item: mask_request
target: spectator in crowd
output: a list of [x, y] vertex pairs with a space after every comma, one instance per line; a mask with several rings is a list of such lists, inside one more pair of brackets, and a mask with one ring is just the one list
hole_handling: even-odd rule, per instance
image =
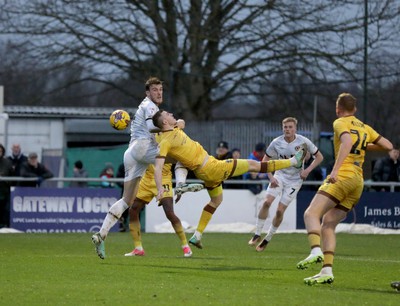
[[[399, 182], [400, 176], [400, 168], [399, 149], [394, 149], [389, 152], [388, 156], [378, 159], [375, 163], [372, 174], [372, 180], [376, 182]], [[375, 189], [378, 191], [390, 191], [390, 187], [383, 187], [377, 186]], [[399, 191], [400, 189], [398, 187], [394, 190]]]
[[103, 180], [100, 185], [104, 188], [114, 188], [115, 184], [113, 182], [109, 182], [108, 179], [114, 177], [114, 169], [112, 164], [107, 162], [103, 170], [101, 171], [100, 176]]
[[[76, 178], [86, 178], [88, 177], [88, 173], [84, 167], [82, 161], [79, 160], [74, 163], [73, 173], [73, 177]], [[74, 181], [70, 183], [70, 187], [87, 187], [88, 184], [87, 181]]]
[[[10, 182], [6, 181], [0, 180], [0, 228], [4, 226], [9, 228], [10, 220]], [[9, 176], [13, 176], [13, 170], [11, 161], [5, 157], [5, 147], [0, 143], [0, 176], [1, 178]]]
[[[323, 173], [321, 168], [318, 164], [308, 175], [306, 179], [306, 181], [321, 181], [325, 178], [323, 178]], [[311, 155], [309, 151], [307, 151], [306, 155], [304, 160], [303, 169], [307, 169], [314, 160], [315, 158]], [[318, 190], [320, 184], [316, 185], [307, 185], [303, 184], [301, 188], [301, 190], [309, 190], [314, 191]]]
[[218, 144], [216, 151], [216, 155], [214, 157], [219, 160], [223, 160], [227, 159], [232, 158], [232, 154], [229, 150], [229, 147], [227, 142], [225, 141], [220, 141]]
[[14, 145], [13, 143], [11, 150], [12, 150], [12, 154], [7, 158], [11, 161], [13, 169], [13, 175], [16, 176], [21, 176], [21, 165], [27, 162], [27, 156], [26, 156], [21, 152], [21, 148], [20, 144], [16, 143]]
[[20, 182], [20, 186], [31, 187], [40, 187], [41, 183], [46, 179], [53, 177], [53, 173], [49, 170], [42, 164], [38, 160], [38, 155], [33, 152], [28, 155], [27, 161], [21, 165], [20, 174], [21, 177], [30, 178], [37, 178], [37, 181], [28, 181]]
[[[247, 186], [246, 186], [242, 184], [224, 184], [224, 189], [247, 189]], [[241, 159], [241, 151], [239, 148], [235, 148], [231, 150], [231, 154], [233, 159]], [[243, 180], [243, 175], [238, 175], [240, 176], [231, 177], [230, 180]]]
[[[262, 161], [265, 154], [266, 149], [266, 145], [261, 142], [256, 144], [255, 149], [249, 156], [248, 159], [255, 160], [260, 162]], [[256, 173], [248, 172], [243, 175], [243, 178], [247, 180], [263, 180], [268, 178], [267, 173]], [[254, 193], [252, 194], [258, 194], [262, 191], [263, 187], [262, 184], [248, 184], [248, 189]]]

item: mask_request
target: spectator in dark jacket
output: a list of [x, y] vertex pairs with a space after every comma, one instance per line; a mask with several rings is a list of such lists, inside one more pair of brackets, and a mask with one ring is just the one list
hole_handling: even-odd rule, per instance
[[27, 162], [27, 155], [26, 157], [23, 153], [22, 155], [20, 144], [16, 143], [14, 145], [13, 143], [11, 150], [12, 150], [12, 154], [7, 158], [11, 161], [14, 173], [13, 172], [13, 176], [21, 176], [20, 173], [21, 165]]
[[[389, 155], [385, 157], [378, 159], [375, 163], [372, 174], [372, 180], [376, 182], [400, 182], [400, 168], [399, 149], [394, 149], [389, 151]], [[378, 187], [374, 188], [378, 191], [390, 191], [390, 187]], [[396, 191], [399, 191], [399, 188], [396, 188]]]
[[214, 157], [219, 160], [223, 160], [227, 159], [232, 158], [232, 154], [229, 150], [229, 147], [227, 142], [225, 141], [220, 141], [217, 146], [216, 153]]
[[26, 162], [21, 165], [20, 174], [21, 177], [32, 178], [37, 178], [37, 181], [30, 181], [20, 182], [20, 186], [31, 187], [40, 187], [43, 180], [53, 177], [53, 175], [51, 171], [47, 169], [44, 165], [38, 162], [38, 155], [35, 153], [29, 153], [27, 162]]
[[[74, 163], [73, 176], [75, 178], [86, 178], [88, 177], [88, 173], [84, 167], [82, 161], [79, 160]], [[74, 181], [70, 183], [70, 187], [87, 187], [88, 184], [87, 181]]]
[[[10, 182], [6, 181], [0, 180], [0, 228], [4, 226], [9, 227], [10, 219]], [[8, 158], [5, 158], [5, 147], [0, 143], [0, 177], [13, 176], [13, 170], [11, 162]]]

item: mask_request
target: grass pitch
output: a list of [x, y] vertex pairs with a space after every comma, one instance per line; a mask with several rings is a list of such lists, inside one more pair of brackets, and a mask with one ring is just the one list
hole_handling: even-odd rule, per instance
[[129, 233], [111, 233], [106, 242], [107, 259], [102, 260], [97, 257], [90, 239], [91, 234], [0, 234], [0, 305], [211, 305], [400, 305], [400, 293], [390, 287], [390, 281], [400, 280], [400, 235], [366, 235], [338, 234], [338, 242], [334, 265], [335, 282], [331, 285], [306, 286], [303, 282], [303, 278], [319, 273], [320, 264], [303, 271], [296, 269], [296, 263], [308, 255], [309, 251], [306, 234], [276, 234], [264, 252], [259, 253], [246, 244], [252, 234], [205, 233], [203, 237], [204, 250], [193, 249], [193, 258], [184, 258], [175, 234], [143, 234], [143, 241], [146, 253], [145, 257], [124, 257], [123, 254], [132, 250], [132, 241]]

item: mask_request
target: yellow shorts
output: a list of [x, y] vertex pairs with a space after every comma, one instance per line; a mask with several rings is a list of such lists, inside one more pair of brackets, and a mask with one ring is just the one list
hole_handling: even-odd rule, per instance
[[[147, 172], [146, 172], [144, 176], [142, 178], [140, 182], [139, 189], [136, 197], [148, 203], [157, 195], [157, 190], [154, 178], [154, 175]], [[162, 198], [173, 197], [172, 176], [172, 174], [169, 176], [162, 175], [162, 183], [165, 191], [162, 197]]]
[[318, 192], [326, 195], [330, 198], [337, 204], [337, 208], [340, 208], [346, 211], [350, 211], [358, 202], [362, 194], [363, 188], [364, 187], [362, 174], [355, 172], [348, 171], [344, 172], [338, 172], [338, 181], [333, 184], [328, 182], [329, 175], [325, 180], [324, 183], [319, 187]]
[[238, 173], [238, 175], [242, 174], [248, 171], [248, 164], [247, 160], [241, 159], [236, 160], [232, 159], [222, 160], [218, 160], [210, 155], [208, 160], [202, 168], [198, 170], [194, 170], [194, 173], [198, 179], [203, 180], [205, 186], [212, 197], [222, 194], [222, 182], [228, 179], [233, 176], [233, 173]]

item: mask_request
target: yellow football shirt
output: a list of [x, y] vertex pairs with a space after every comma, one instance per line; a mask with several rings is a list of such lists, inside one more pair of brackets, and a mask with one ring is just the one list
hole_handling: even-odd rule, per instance
[[198, 142], [194, 141], [187, 136], [185, 132], [178, 128], [175, 128], [174, 130], [162, 132], [159, 136], [159, 142], [160, 152], [158, 157], [166, 157], [168, 156], [176, 160], [179, 160], [187, 169], [194, 170], [199, 167], [203, 164], [204, 160], [208, 154], [202, 146]]
[[345, 159], [340, 169], [344, 171], [348, 170], [353, 171], [356, 169], [356, 171], [362, 171], [362, 166], [364, 162], [365, 158], [366, 148], [368, 143], [376, 143], [381, 136], [372, 128], [358, 119], [354, 116], [347, 116], [336, 119], [333, 124], [334, 134], [334, 145], [335, 157], [337, 157], [341, 142], [340, 141], [340, 136], [344, 133], [349, 133], [351, 136], [353, 145], [349, 154]]

